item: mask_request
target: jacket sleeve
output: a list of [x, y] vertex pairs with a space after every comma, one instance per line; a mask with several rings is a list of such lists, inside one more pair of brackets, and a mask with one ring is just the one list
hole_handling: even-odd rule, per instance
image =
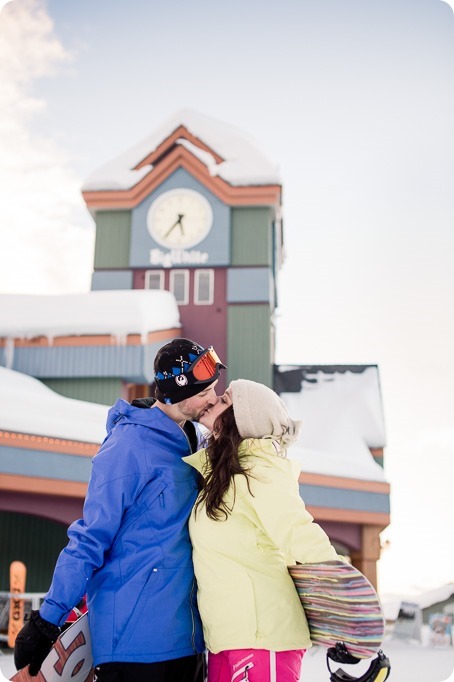
[[137, 463], [141, 458], [143, 445], [140, 440], [128, 437], [128, 426], [115, 429], [103, 444], [93, 461], [93, 466], [83, 510], [83, 518], [73, 523], [68, 530], [69, 543], [61, 552], [57, 561], [50, 588], [40, 609], [41, 616], [52, 623], [59, 625], [64, 623], [67, 615], [86, 593], [89, 581], [94, 571], [103, 565], [105, 553], [111, 548], [122, 521], [125, 510], [132, 505], [145, 480], [145, 474], [141, 473]]
[[254, 467], [250, 481], [251, 492], [250, 503], [254, 510], [259, 526], [273, 543], [277, 547], [283, 552], [287, 565], [298, 563], [313, 563], [340, 560], [326, 533], [313, 519], [307, 510], [299, 492], [298, 484], [291, 475], [291, 463], [286, 461], [275, 466], [260, 464]]

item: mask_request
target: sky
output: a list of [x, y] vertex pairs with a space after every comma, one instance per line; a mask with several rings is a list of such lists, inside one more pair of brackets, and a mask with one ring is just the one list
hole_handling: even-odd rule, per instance
[[454, 580], [453, 505], [451, 496], [454, 467], [454, 354], [454, 265], [454, 143], [452, 116], [454, 101], [454, 11], [444, 0], [241, 0], [214, 3], [209, 1], [105, 0], [0, 0], [0, 261], [0, 293], [82, 293], [90, 289], [94, 244], [94, 224], [81, 197], [80, 187], [94, 170], [139, 142], [181, 108], [188, 107], [244, 130], [279, 168], [283, 187], [286, 260], [280, 274], [276, 362], [283, 364], [379, 364], [387, 437], [385, 473], [391, 484], [392, 524], [382, 535], [383, 554], [378, 566], [381, 591], [409, 594]]

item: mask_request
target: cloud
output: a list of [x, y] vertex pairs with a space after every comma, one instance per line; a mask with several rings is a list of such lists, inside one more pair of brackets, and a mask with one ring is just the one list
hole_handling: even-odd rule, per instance
[[71, 58], [55, 34], [53, 23], [42, 0], [14, 0], [5, 5], [0, 16], [0, 147], [2, 151], [0, 159], [0, 291], [13, 293], [63, 293], [88, 289], [87, 275], [90, 271], [93, 249], [93, 230], [88, 226], [87, 215], [80, 192], [80, 181], [72, 171], [64, 149], [59, 148], [53, 140], [32, 132], [32, 125], [47, 107], [45, 100], [30, 93], [40, 77], [53, 77]]
[[6, 4], [9, 4], [7, 3], [11, 0], [0, 0], [0, 12]]
[[441, 0], [444, 2], [449, 5], [449, 6], [454, 13], [454, 1], [452, 0]]

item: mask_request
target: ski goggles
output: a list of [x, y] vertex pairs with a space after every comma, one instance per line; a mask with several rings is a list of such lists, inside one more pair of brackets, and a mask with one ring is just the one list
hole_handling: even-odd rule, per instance
[[220, 368], [226, 368], [220, 359], [213, 347], [211, 346], [198, 356], [196, 360], [191, 364], [185, 374], [192, 374], [194, 382], [201, 382], [208, 381], [216, 376]]
[[330, 675], [330, 682], [384, 682], [389, 676], [391, 669], [390, 661], [381, 650], [378, 652], [377, 657], [373, 659], [368, 669], [361, 675], [357, 677], [351, 675], [340, 668], [333, 672], [330, 667], [330, 660], [341, 663], [356, 664], [360, 660], [349, 654], [343, 643], [337, 643], [335, 647], [329, 648], [327, 652], [327, 665]]

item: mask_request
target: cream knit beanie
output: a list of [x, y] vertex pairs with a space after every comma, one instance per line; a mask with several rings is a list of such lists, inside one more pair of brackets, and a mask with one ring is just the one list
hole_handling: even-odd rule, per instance
[[244, 379], [239, 379], [231, 382], [229, 386], [232, 399], [235, 420], [240, 435], [244, 438], [256, 438], [271, 437], [279, 442], [281, 446], [285, 449], [297, 440], [301, 429], [302, 421], [295, 421], [290, 418], [285, 404], [275, 392], [263, 384]]

